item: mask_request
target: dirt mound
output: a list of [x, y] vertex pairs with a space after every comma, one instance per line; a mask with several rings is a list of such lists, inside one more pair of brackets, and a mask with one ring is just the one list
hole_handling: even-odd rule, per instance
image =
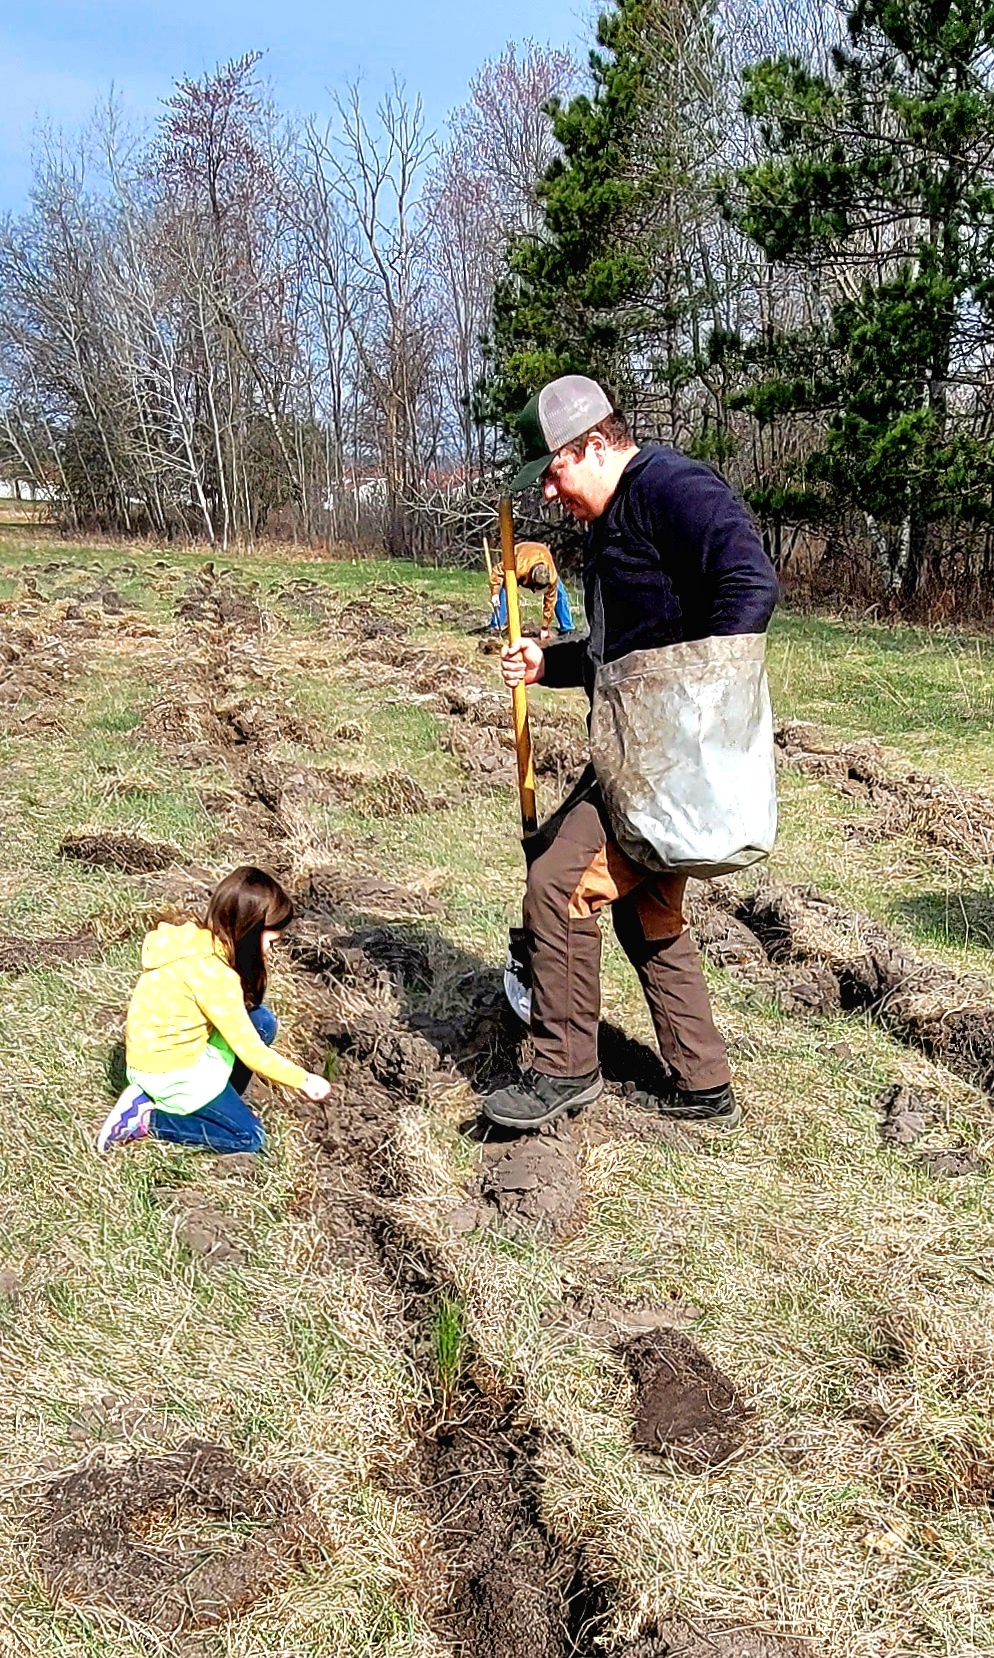
[[544, 721], [537, 721], [533, 730], [533, 762], [536, 776], [554, 778], [557, 794], [564, 794], [573, 786], [589, 762], [589, 744], [585, 733], [574, 733], [547, 726]]
[[522, 1427], [513, 1412], [469, 1385], [459, 1399], [459, 1419], [443, 1422], [421, 1440], [417, 1457], [415, 1498], [427, 1507], [433, 1521], [436, 1563], [441, 1579], [438, 1608], [432, 1621], [440, 1638], [465, 1658], [572, 1658], [580, 1649], [573, 1637], [570, 1601], [578, 1586], [575, 1562], [550, 1539], [541, 1522], [535, 1466], [540, 1450], [539, 1438]]
[[134, 874], [160, 871], [181, 860], [181, 855], [176, 847], [163, 843], [151, 842], [129, 834], [108, 832], [104, 833], [66, 835], [59, 844], [59, 852], [62, 857], [92, 866]]
[[466, 726], [454, 720], [442, 743], [458, 760], [469, 776], [497, 786], [512, 787], [516, 786], [517, 772], [512, 731], [476, 725]]
[[434, 976], [429, 945], [425, 937], [384, 926], [359, 928], [348, 936], [346, 948], [359, 951], [366, 961], [387, 974], [395, 990], [399, 993], [413, 990], [421, 994], [432, 986]]
[[131, 734], [138, 744], [154, 743], [176, 758], [195, 761], [208, 755], [221, 744], [221, 734], [216, 715], [207, 702], [193, 695], [188, 701], [164, 699], [153, 704], [145, 710], [139, 723]]
[[303, 792], [340, 808], [348, 807], [362, 815], [379, 818], [418, 814], [429, 811], [435, 812], [447, 809], [451, 802], [442, 794], [429, 795], [408, 773], [398, 770], [372, 775], [363, 773], [328, 770], [319, 770], [302, 779]]
[[266, 699], [236, 695], [214, 703], [212, 710], [220, 724], [221, 741], [228, 746], [239, 747], [248, 745], [267, 746], [284, 742], [313, 747], [320, 743], [321, 733], [315, 722], [303, 717], [284, 701], [277, 703]]
[[849, 832], [854, 838], [873, 840], [906, 833], [921, 844], [967, 860], [971, 864], [994, 861], [994, 800], [981, 792], [957, 786], [941, 778], [914, 770], [900, 774], [887, 767], [888, 755], [873, 739], [853, 744], [838, 744], [815, 727], [802, 722], [780, 726], [775, 739], [785, 762], [795, 768], [830, 781], [847, 797], [863, 800], [877, 809], [873, 822], [850, 827]]
[[364, 1065], [345, 1055], [337, 1058], [333, 1068], [332, 1093], [326, 1101], [302, 1110], [324, 1150], [343, 1156], [356, 1159], [368, 1169], [372, 1161], [380, 1157], [394, 1132], [398, 1111], [398, 1100]]
[[328, 589], [318, 582], [304, 578], [299, 578], [282, 587], [275, 596], [281, 605], [286, 606], [311, 619], [322, 620], [327, 618], [331, 612], [333, 601]]
[[[374, 1078], [385, 1087], [414, 1100], [422, 1098], [430, 1080], [436, 1087], [440, 1081], [438, 1054], [431, 1044], [418, 1034], [409, 1032], [397, 1023], [393, 1007], [369, 1001], [369, 986], [362, 968], [357, 979], [346, 966], [342, 972], [336, 972], [334, 963], [329, 961], [321, 975], [329, 994], [313, 1026], [314, 1036], [338, 1055], [345, 1055], [366, 1066]], [[451, 1084], [457, 1081], [453, 1074], [443, 1079]]]
[[722, 1465], [742, 1447], [748, 1412], [730, 1382], [686, 1335], [676, 1330], [663, 1330], [646, 1334], [624, 1348], [624, 1359], [635, 1388], [637, 1404], [633, 1435], [637, 1448], [664, 1455], [686, 1473]]
[[247, 631], [258, 631], [261, 621], [260, 609], [254, 598], [243, 588], [229, 579], [220, 579], [213, 564], [208, 564], [190, 584], [176, 604], [176, 613], [179, 620], [203, 622], [220, 627], [231, 627]]
[[698, 882], [688, 884], [686, 910], [698, 946], [715, 965], [726, 968], [743, 967], [758, 970], [764, 969], [768, 959], [768, 953], [756, 933], [728, 909], [723, 907], [724, 889], [716, 887], [705, 889]]
[[[440, 701], [451, 722], [445, 743], [469, 774], [497, 784], [515, 785], [517, 776], [510, 697], [484, 690], [467, 678], [442, 687]], [[589, 761], [589, 746], [583, 721], [573, 714], [559, 709], [533, 708], [529, 716], [535, 775], [555, 779], [559, 793], [569, 788]]]
[[555, 1243], [578, 1235], [585, 1223], [588, 1205], [580, 1173], [577, 1149], [568, 1133], [523, 1137], [506, 1146], [486, 1146], [484, 1153], [485, 1169], [479, 1181], [479, 1191], [485, 1203], [500, 1217], [500, 1231], [507, 1237], [536, 1237]]
[[408, 631], [404, 623], [366, 599], [355, 599], [346, 604], [333, 620], [332, 632], [340, 638], [358, 640], [402, 639]]
[[60, 697], [71, 675], [80, 665], [78, 652], [71, 651], [63, 640], [53, 635], [38, 636], [26, 628], [0, 624], [0, 712], [7, 711], [17, 714], [22, 703], [34, 704]]
[[942, 1118], [941, 1106], [936, 1096], [911, 1089], [900, 1083], [895, 1083], [881, 1092], [875, 1103], [881, 1115], [879, 1131], [884, 1144], [909, 1145], [920, 1139], [930, 1124]]
[[85, 930], [71, 936], [24, 939], [0, 935], [0, 972], [14, 974], [25, 972], [37, 967], [53, 966], [76, 961], [94, 959], [102, 953], [99, 942], [91, 931]]
[[[434, 897], [385, 880], [357, 869], [327, 865], [313, 869], [296, 889], [295, 901], [299, 909], [334, 914], [339, 911], [376, 915], [389, 920], [440, 914], [443, 908]], [[308, 929], [300, 926], [297, 931], [302, 943], [306, 945]], [[312, 936], [318, 924], [312, 916], [307, 921]]]
[[311, 1553], [316, 1530], [305, 1487], [295, 1478], [257, 1474], [241, 1467], [224, 1446], [189, 1440], [169, 1455], [133, 1458], [121, 1465], [99, 1460], [53, 1481], [44, 1496], [36, 1525], [39, 1566], [50, 1593], [86, 1606], [103, 1607], [168, 1634], [216, 1626], [247, 1612], [253, 1604], [288, 1578]]
[[90, 577], [81, 584], [73, 586], [64, 586], [58, 589], [55, 596], [71, 599], [66, 614], [66, 620], [75, 620], [76, 616], [70, 616], [69, 611], [81, 613], [80, 606], [98, 606], [108, 615], [121, 615], [127, 607], [126, 602], [114, 584], [109, 573], [104, 573], [95, 581]]
[[659, 1626], [655, 1634], [614, 1649], [608, 1658], [818, 1658], [818, 1651], [812, 1644], [754, 1629], [744, 1628], [737, 1629], [697, 1627], [681, 1620], [671, 1620]]

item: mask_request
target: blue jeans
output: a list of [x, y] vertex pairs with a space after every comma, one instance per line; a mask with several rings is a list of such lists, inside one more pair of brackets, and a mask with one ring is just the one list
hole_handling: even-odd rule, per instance
[[[558, 584], [555, 612], [555, 619], [560, 632], [568, 632], [573, 630], [574, 624], [566, 590], [561, 580]], [[496, 629], [507, 627], [507, 608], [505, 592], [503, 586], [500, 590], [496, 613], [491, 619], [490, 626]]]
[[[156, 1138], [176, 1144], [210, 1150], [222, 1154], [243, 1152], [254, 1153], [261, 1151], [265, 1138], [262, 1124], [242, 1098], [252, 1074], [243, 1062], [236, 1058], [228, 1085], [217, 1097], [199, 1110], [188, 1114], [177, 1114], [155, 1109], [149, 1117], [149, 1133]], [[278, 1029], [277, 1019], [267, 1007], [261, 1006], [249, 1012], [251, 1022], [266, 1045], [272, 1045]]]

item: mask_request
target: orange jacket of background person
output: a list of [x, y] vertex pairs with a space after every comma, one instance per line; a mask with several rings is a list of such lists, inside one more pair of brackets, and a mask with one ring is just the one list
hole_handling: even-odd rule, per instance
[[[549, 548], [545, 544], [527, 541], [515, 544], [515, 569], [518, 585], [536, 589], [533, 573], [540, 565], [544, 565], [548, 573], [548, 584], [544, 590], [542, 620], [543, 633], [550, 633], [555, 613], [558, 585], [558, 573]], [[500, 562], [495, 562], [490, 578], [491, 598], [495, 603], [504, 584], [504, 572]]]

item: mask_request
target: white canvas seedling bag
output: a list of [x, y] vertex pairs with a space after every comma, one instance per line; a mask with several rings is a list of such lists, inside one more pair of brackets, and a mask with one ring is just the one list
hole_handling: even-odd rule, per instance
[[591, 756], [617, 843], [629, 859], [650, 869], [709, 877], [742, 869], [768, 856], [776, 840], [777, 814], [772, 713], [765, 670], [765, 635], [756, 634], [715, 637], [632, 653], [597, 669], [590, 727]]

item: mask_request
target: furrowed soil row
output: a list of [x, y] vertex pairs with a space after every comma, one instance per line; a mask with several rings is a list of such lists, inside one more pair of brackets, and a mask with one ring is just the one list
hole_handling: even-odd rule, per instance
[[980, 975], [964, 975], [918, 956], [901, 938], [866, 914], [845, 909], [812, 887], [763, 884], [747, 895], [725, 883], [693, 885], [689, 907], [695, 934], [703, 950], [716, 964], [727, 968], [772, 997], [790, 1014], [870, 1014], [900, 1041], [919, 1050], [989, 1096], [994, 1092], [994, 986]]
[[[443, 742], [473, 779], [509, 789], [516, 786], [516, 763], [508, 710], [508, 698], [482, 683], [458, 655], [447, 656], [412, 642], [403, 624], [365, 603], [349, 604], [332, 624], [332, 632], [346, 648], [346, 659], [352, 662], [366, 684], [388, 687], [404, 700], [410, 700], [441, 716], [447, 726]], [[535, 704], [530, 719], [536, 774], [554, 780], [557, 788], [567, 789], [588, 761], [586, 735], [582, 720], [570, 712]]]
[[957, 787], [948, 781], [917, 770], [902, 773], [895, 770], [894, 759], [872, 738], [854, 743], [838, 743], [810, 723], [794, 722], [782, 725], [776, 732], [777, 753], [789, 767], [831, 783], [844, 797], [873, 806], [876, 815], [868, 822], [847, 825], [846, 832], [852, 840], [873, 841], [906, 834], [923, 846], [974, 866], [994, 862], [994, 800], [979, 791]]
[[[320, 1155], [315, 1205], [330, 1246], [340, 1262], [376, 1284], [396, 1342], [428, 1373], [431, 1399], [414, 1425], [415, 1457], [391, 1472], [390, 1483], [429, 1521], [433, 1559], [421, 1587], [427, 1613], [440, 1638], [472, 1658], [568, 1658], [583, 1651], [574, 1638], [571, 1607], [577, 1596], [577, 1563], [541, 1525], [539, 1479], [535, 1466], [539, 1443], [521, 1419], [519, 1398], [473, 1357], [461, 1328], [461, 1309], [436, 1260], [404, 1235], [396, 1215], [402, 1174], [394, 1150], [399, 1112], [406, 1102], [462, 1086], [458, 1074], [440, 1063], [437, 1051], [424, 1037], [399, 1027], [392, 1016], [393, 992], [386, 968], [367, 957], [360, 939], [341, 937], [342, 906], [333, 902], [318, 872], [310, 871], [295, 896], [303, 900], [302, 935], [295, 952], [316, 1068], [334, 1054], [334, 1093], [327, 1103], [300, 1112]], [[264, 857], [284, 853], [293, 832], [277, 763], [262, 739], [247, 742], [248, 755], [233, 754], [234, 772], [256, 826], [263, 830]], [[446, 1316], [458, 1321], [447, 1369], [436, 1331]]]

